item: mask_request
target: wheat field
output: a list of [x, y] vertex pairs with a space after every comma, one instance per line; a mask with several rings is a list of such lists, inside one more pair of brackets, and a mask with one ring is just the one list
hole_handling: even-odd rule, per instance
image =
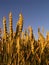
[[3, 23], [2, 21], [3, 25], [3, 33], [1, 27], [0, 29], [0, 65], [49, 65], [49, 32], [47, 32], [46, 37], [45, 39], [43, 35], [41, 31], [40, 33], [40, 28], [38, 28], [38, 40], [35, 39], [32, 27], [31, 26], [27, 26], [29, 27], [23, 31], [22, 32], [23, 28], [23, 23], [24, 25], [23, 21], [24, 19], [22, 13], [19, 14], [19, 16], [18, 20], [16, 24], [16, 30], [14, 33], [13, 28], [13, 23], [12, 14], [10, 11], [9, 16], [9, 31], [7, 31], [6, 17], [3, 17]]

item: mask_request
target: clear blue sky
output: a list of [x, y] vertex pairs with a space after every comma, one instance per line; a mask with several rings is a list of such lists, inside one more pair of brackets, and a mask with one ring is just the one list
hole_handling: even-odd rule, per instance
[[24, 28], [27, 28], [29, 25], [32, 26], [34, 34], [34, 36], [35, 34], [37, 38], [37, 35], [38, 27], [42, 28], [43, 26], [44, 28], [44, 37], [46, 35], [46, 31], [49, 31], [49, 0], [0, 0], [0, 28], [2, 28], [2, 20], [3, 16], [6, 16], [7, 20], [7, 26], [9, 24], [8, 19], [8, 15], [10, 11], [12, 12], [13, 16], [13, 28], [15, 32], [16, 24], [16, 23], [18, 19], [20, 12], [22, 12], [24, 19]]

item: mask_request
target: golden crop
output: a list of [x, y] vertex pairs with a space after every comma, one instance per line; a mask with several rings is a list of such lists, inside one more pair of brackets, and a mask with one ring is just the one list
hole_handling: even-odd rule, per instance
[[45, 39], [44, 37], [40, 31], [40, 28], [38, 28], [38, 40], [36, 40], [34, 36], [32, 27], [30, 26], [29, 25], [28, 30], [22, 31], [23, 27], [23, 19], [24, 21], [22, 14], [23, 13], [20, 13], [18, 21], [16, 25], [16, 32], [13, 31], [13, 25], [12, 14], [10, 11], [9, 16], [9, 31], [7, 31], [6, 21], [6, 17], [3, 17], [3, 33], [1, 33], [1, 28], [0, 31], [0, 65], [49, 65], [49, 34], [48, 32]]

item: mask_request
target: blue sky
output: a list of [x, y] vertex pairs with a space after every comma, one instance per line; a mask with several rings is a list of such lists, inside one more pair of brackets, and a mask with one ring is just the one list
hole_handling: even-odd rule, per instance
[[29, 25], [32, 26], [34, 34], [36, 37], [37, 38], [38, 27], [40, 27], [42, 29], [43, 26], [44, 28], [44, 35], [43, 33], [44, 37], [46, 35], [46, 31], [49, 31], [49, 0], [0, 0], [0, 27], [1, 29], [3, 25], [2, 24], [2, 20], [3, 16], [6, 16], [7, 22], [7, 28], [9, 23], [8, 18], [9, 12], [12, 12], [13, 16], [13, 28], [15, 32], [16, 27], [16, 23], [18, 19], [20, 12], [22, 12], [24, 19], [24, 30], [26, 27], [27, 29]]

